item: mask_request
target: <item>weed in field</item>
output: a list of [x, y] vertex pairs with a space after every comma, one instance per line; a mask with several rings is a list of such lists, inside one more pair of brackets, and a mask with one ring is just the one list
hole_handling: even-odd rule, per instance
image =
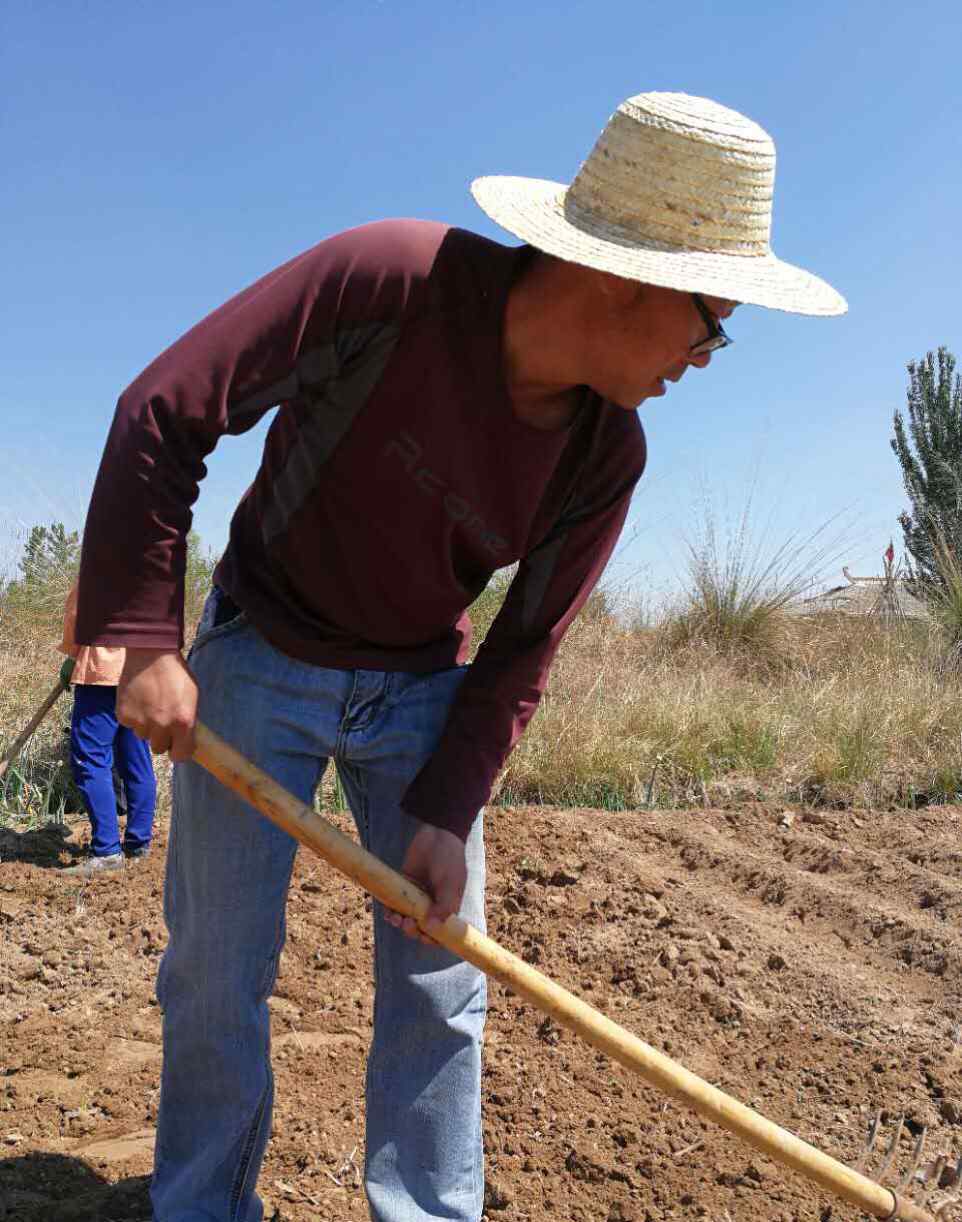
[[828, 534], [835, 522], [827, 522], [808, 535], [792, 534], [780, 542], [770, 543], [767, 530], [756, 531], [752, 519], [753, 508], [751, 491], [735, 523], [721, 528], [710, 499], [703, 493], [696, 532], [684, 540], [687, 553], [687, 589], [662, 624], [662, 636], [667, 648], [678, 649], [699, 641], [736, 655], [753, 665], [783, 665], [790, 657], [791, 633], [785, 612], [839, 554], [839, 537]]

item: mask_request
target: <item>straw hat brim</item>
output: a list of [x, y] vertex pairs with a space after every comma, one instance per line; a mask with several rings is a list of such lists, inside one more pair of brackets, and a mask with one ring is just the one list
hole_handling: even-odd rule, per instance
[[824, 280], [771, 254], [750, 256], [673, 248], [657, 242], [649, 242], [583, 212], [577, 213], [566, 199], [567, 187], [553, 181], [509, 176], [485, 176], [470, 184], [473, 197], [486, 214], [508, 231], [538, 249], [562, 259], [633, 280], [804, 315], [831, 316], [846, 313], [848, 306], [844, 298]]

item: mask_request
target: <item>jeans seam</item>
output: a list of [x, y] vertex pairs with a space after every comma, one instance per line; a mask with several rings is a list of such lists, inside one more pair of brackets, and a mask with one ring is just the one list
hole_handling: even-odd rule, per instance
[[[265, 1062], [267, 1081], [249, 1130], [239, 1161], [230, 1201], [230, 1222], [240, 1222], [237, 1214], [250, 1174], [252, 1160], [267, 1109], [267, 1102], [271, 1094], [272, 1072], [269, 1047]], [[274, 948], [267, 961], [265, 973], [261, 987], [262, 999], [266, 1001], [272, 990], [275, 981], [284, 944], [286, 924], [286, 905], [280, 909], [276, 928]]]
[[352, 676], [351, 689], [343, 703], [341, 717], [338, 725], [335, 743], [334, 756], [335, 764], [345, 755], [345, 741], [352, 728], [349, 713], [359, 682], [359, 671], [356, 669], [351, 672]]
[[336, 768], [340, 762], [345, 761], [346, 751], [346, 740], [350, 730], [345, 714], [338, 725], [331, 760]]
[[368, 796], [365, 770], [359, 767], [354, 774], [354, 781], [359, 792], [363, 827], [363, 842], [366, 849], [370, 847], [370, 822]]
[[268, 1078], [245, 1142], [241, 1155], [230, 1200], [230, 1222], [239, 1222], [237, 1211], [244, 1193], [249, 1175], [253, 1154], [263, 1121], [270, 1090], [271, 1067], [268, 1059], [266, 1066]]
[[[365, 1069], [365, 1094], [367, 1095], [373, 1080], [374, 1059], [372, 1055], [374, 1036], [376, 1031], [379, 1005], [379, 960], [381, 952], [381, 944], [379, 934], [378, 900], [372, 897], [372, 920], [373, 944], [372, 965], [373, 987], [372, 1022], [372, 1042]], [[360, 809], [352, 812], [358, 825], [361, 841], [364, 848], [370, 850], [370, 830], [369, 807], [365, 772], [363, 768], [351, 768], [351, 779], [357, 794], [357, 801]], [[370, 1156], [366, 1150], [365, 1159], [366, 1165]]]
[[[373, 1054], [377, 1039], [379, 1011], [381, 1007], [380, 979], [381, 975], [381, 959], [383, 952], [382, 936], [380, 926], [384, 915], [377, 910], [381, 902], [375, 898], [372, 902], [372, 921], [373, 943], [372, 966], [373, 992], [371, 1038], [365, 1074], [365, 1098], [368, 1105], [375, 1086], [376, 1059]], [[364, 815], [365, 841], [369, 843], [370, 839], [366, 792], [361, 781]], [[367, 1178], [371, 1155], [370, 1148], [366, 1145], [365, 1154], [365, 1182]]]

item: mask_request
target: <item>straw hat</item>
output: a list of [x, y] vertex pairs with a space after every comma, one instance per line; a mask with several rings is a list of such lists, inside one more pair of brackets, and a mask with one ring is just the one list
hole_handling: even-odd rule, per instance
[[486, 213], [507, 230], [541, 250], [566, 260], [639, 281], [807, 315], [838, 315], [848, 310], [844, 298], [822, 279], [776, 258], [769, 246], [776, 149], [770, 136], [752, 120], [711, 100], [682, 94], [657, 92], [632, 96], [618, 107], [570, 187], [546, 180], [505, 176], [480, 177], [471, 184], [472, 195]]

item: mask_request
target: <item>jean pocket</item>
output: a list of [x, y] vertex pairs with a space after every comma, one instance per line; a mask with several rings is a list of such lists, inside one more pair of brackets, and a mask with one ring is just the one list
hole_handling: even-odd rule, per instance
[[196, 634], [188, 655], [188, 662], [202, 648], [211, 641], [234, 633], [247, 625], [248, 619], [246, 612], [236, 608], [236, 613], [225, 619], [218, 613], [225, 595], [215, 586], [206, 600]]

